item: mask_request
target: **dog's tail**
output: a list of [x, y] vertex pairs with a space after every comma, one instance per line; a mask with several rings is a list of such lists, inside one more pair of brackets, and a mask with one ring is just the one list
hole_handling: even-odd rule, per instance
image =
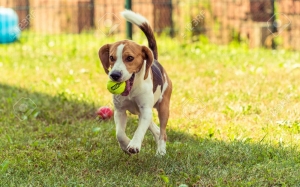
[[152, 30], [149, 24], [147, 19], [141, 15], [129, 10], [124, 10], [121, 14], [126, 20], [136, 25], [143, 31], [147, 38], [149, 47], [152, 51], [155, 59], [157, 60], [158, 56], [157, 49], [156, 41]]

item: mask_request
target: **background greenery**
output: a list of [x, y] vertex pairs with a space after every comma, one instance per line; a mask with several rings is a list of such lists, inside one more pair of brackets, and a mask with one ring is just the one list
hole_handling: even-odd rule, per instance
[[[114, 121], [100, 121], [94, 113], [99, 106], [111, 106], [111, 96], [105, 87], [107, 76], [102, 69], [97, 54], [99, 48], [104, 44], [123, 39], [119, 36], [103, 38], [87, 34], [83, 35], [38, 36], [31, 40], [32, 33], [24, 34], [22, 40], [16, 44], [0, 45], [0, 186], [300, 186], [300, 172], [299, 141], [300, 137], [299, 108], [299, 78], [300, 74], [299, 53], [281, 50], [249, 49], [244, 46], [233, 43], [228, 46], [216, 46], [208, 43], [206, 39], [201, 37], [198, 43], [187, 43], [184, 39], [176, 40], [162, 36], [158, 37], [159, 60], [167, 70], [174, 86], [168, 132], [167, 155], [161, 158], [155, 156], [156, 145], [150, 132], [146, 133], [141, 152], [137, 155], [129, 156], [122, 152], [115, 137]], [[127, 133], [131, 138], [137, 126], [137, 117], [130, 114]], [[137, 34], [133, 37], [138, 44], [148, 44], [144, 37]], [[19, 109], [22, 103], [34, 109], [27, 113]], [[156, 112], [153, 119], [158, 122]]]

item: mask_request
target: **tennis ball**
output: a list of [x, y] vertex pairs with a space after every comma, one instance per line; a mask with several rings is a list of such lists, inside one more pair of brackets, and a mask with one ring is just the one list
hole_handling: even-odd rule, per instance
[[107, 83], [107, 89], [113, 94], [122, 94], [125, 90], [126, 86], [126, 82], [115, 82], [111, 80], [110, 79]]

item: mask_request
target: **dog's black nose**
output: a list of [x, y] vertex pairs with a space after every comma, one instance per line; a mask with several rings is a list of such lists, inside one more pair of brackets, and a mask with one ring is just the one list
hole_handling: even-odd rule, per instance
[[117, 81], [121, 78], [122, 74], [121, 72], [117, 71], [116, 72], [112, 72], [110, 76], [114, 81]]

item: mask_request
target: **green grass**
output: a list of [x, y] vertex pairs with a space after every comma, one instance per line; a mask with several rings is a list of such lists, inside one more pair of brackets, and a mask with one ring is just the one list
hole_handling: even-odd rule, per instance
[[[101, 68], [97, 53], [99, 48], [105, 43], [120, 40], [122, 37], [106, 38], [89, 35], [34, 36], [30, 34], [24, 37], [21, 42], [8, 45], [0, 45], [0, 186], [181, 186], [248, 186], [300, 186], [300, 162], [299, 151], [300, 141], [299, 102], [300, 96], [299, 79], [300, 75], [299, 60], [300, 52], [276, 51], [257, 49], [250, 50], [243, 46], [233, 44], [228, 46], [214, 46], [206, 42], [190, 43], [158, 36], [159, 60], [167, 70], [174, 86], [171, 105], [171, 111], [168, 129], [167, 155], [163, 158], [155, 157], [156, 146], [151, 133], [147, 132], [139, 155], [128, 156], [121, 151], [115, 137], [114, 121], [99, 121], [95, 115], [95, 110], [99, 107], [105, 105], [111, 106], [111, 96], [105, 88], [107, 76]], [[131, 138], [137, 126], [137, 116], [130, 115], [127, 133]], [[134, 36], [137, 42], [143, 44], [147, 43], [143, 36]], [[26, 112], [21, 110], [24, 105], [33, 109]], [[157, 114], [153, 116], [157, 123]]]

